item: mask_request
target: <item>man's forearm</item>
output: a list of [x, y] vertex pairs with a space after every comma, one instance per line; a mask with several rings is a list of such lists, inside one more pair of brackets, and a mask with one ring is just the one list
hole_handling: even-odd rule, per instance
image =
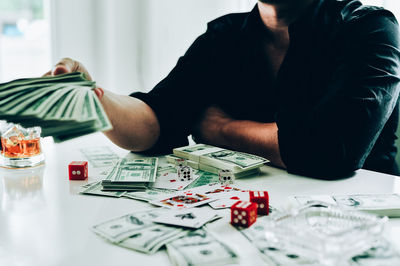
[[118, 95], [108, 91], [105, 91], [101, 101], [106, 112], [113, 126], [112, 130], [105, 132], [105, 135], [112, 141], [120, 147], [134, 151], [143, 151], [152, 147], [158, 139], [160, 132], [158, 120], [154, 112], [147, 104], [140, 100], [129, 96], [122, 95]]
[[281, 167], [286, 168], [281, 158], [279, 149], [278, 138], [278, 129], [276, 123], [262, 123], [244, 120], [233, 120], [221, 126], [221, 127], [218, 133], [217, 141], [221, 143], [225, 147], [250, 153], [259, 155], [268, 159], [275, 165]]

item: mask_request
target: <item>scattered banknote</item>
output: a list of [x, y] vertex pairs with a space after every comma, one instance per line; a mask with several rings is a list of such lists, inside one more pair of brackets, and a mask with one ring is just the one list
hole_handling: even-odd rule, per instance
[[144, 229], [144, 228], [154, 226], [152, 219], [158, 217], [163, 210], [157, 209], [153, 209], [149, 210], [143, 211], [129, 214], [106, 221], [96, 225], [92, 227], [93, 231], [97, 234], [110, 241], [114, 243], [117, 243]]
[[210, 266], [215, 265], [222, 265], [233, 264], [238, 261], [238, 255], [228, 246], [224, 243], [218, 240], [211, 234], [204, 229], [197, 229], [199, 230], [187, 232], [187, 235], [171, 242], [166, 245], [168, 254], [173, 265], [188, 265], [206, 265]]
[[98, 146], [94, 147], [89, 147], [81, 149], [80, 150], [83, 154], [88, 160], [91, 165], [96, 168], [105, 167], [109, 167], [113, 166], [115, 162], [119, 160], [119, 156], [114, 152], [107, 146]]
[[92, 183], [84, 185], [82, 191], [80, 191], [80, 194], [93, 195], [101, 196], [116, 197], [118, 198], [125, 195], [123, 194], [126, 194], [126, 191], [103, 191], [102, 188], [101, 181], [97, 181]]
[[140, 232], [137, 232], [117, 244], [119, 246], [130, 249], [150, 254], [157, 252], [161, 247], [170, 242], [186, 234], [186, 232], [182, 229], [160, 225], [153, 225], [155, 226], [147, 227], [143, 228]]
[[0, 84], [0, 119], [6, 120], [10, 122], [19, 123], [25, 127], [40, 126], [42, 129], [42, 136], [53, 136], [55, 141], [57, 142], [80, 136], [94, 132], [110, 130], [112, 126], [98, 98], [92, 90], [96, 87], [95, 82], [87, 80], [83, 73], [75, 72], [52, 77], [29, 78], [14, 80], [6, 83]]
[[110, 172], [107, 178], [101, 182], [103, 190], [122, 191], [145, 190], [148, 184], [155, 182], [156, 178], [157, 168], [158, 162], [158, 158], [154, 157], [148, 157], [139, 159], [123, 158], [118, 161]]
[[[229, 150], [204, 144], [196, 144], [196, 145], [177, 148], [173, 149], [173, 152], [175, 156], [186, 159], [190, 161], [193, 161], [199, 164], [199, 169], [212, 172], [216, 172], [215, 168], [216, 169], [229, 169], [235, 173], [244, 172], [254, 169], [260, 168], [264, 163], [268, 162], [268, 160], [255, 155], [234, 151]], [[246, 175], [246, 173], [242, 173], [242, 176]], [[251, 172], [251, 174], [255, 172]]]
[[300, 205], [306, 204], [311, 201], [320, 201], [335, 205], [343, 209], [348, 210], [355, 210], [368, 212], [383, 216], [394, 217], [400, 217], [400, 195], [395, 193], [393, 194], [365, 194], [343, 195], [335, 195], [331, 196], [327, 195], [321, 195], [293, 196], [294, 202]]
[[163, 213], [159, 216], [153, 219], [153, 222], [164, 224], [173, 225], [179, 226], [187, 228], [197, 229], [203, 226], [203, 225], [220, 217], [208, 208], [190, 208], [192, 209], [176, 210], [171, 210], [167, 212]]
[[112, 219], [94, 226], [91, 228], [95, 233], [114, 244], [123, 247], [150, 254], [154, 253], [167, 243], [176, 239], [184, 235], [185, 233], [184, 229], [173, 227], [169, 227], [164, 225], [153, 223], [152, 220], [167, 210], [159, 209], [152, 209], [150, 210], [142, 211], [133, 213]]
[[144, 191], [140, 191], [128, 192], [124, 193], [122, 196], [127, 198], [145, 201], [149, 202], [152, 201], [156, 200], [160, 198], [165, 197], [170, 194], [171, 194], [171, 190], [163, 189], [159, 189], [149, 188]]
[[387, 239], [377, 239], [371, 248], [361, 253], [350, 258], [347, 265], [354, 266], [377, 266], [375, 265], [383, 266], [387, 266], [400, 265], [400, 254], [393, 244], [386, 240]]
[[199, 170], [197, 173], [200, 176], [195, 181], [187, 186], [186, 189], [191, 189], [196, 187], [203, 186], [208, 184], [215, 183], [219, 182], [219, 176], [216, 174]]

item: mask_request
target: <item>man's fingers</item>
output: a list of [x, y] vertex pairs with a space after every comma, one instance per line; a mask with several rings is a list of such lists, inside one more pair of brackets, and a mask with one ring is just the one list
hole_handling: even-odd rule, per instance
[[80, 64], [76, 61], [70, 58], [63, 58], [56, 64], [53, 70], [53, 72], [54, 76], [57, 70], [60, 73], [58, 74], [63, 74], [77, 71], [77, 65]]
[[53, 69], [52, 74], [53, 76], [58, 75], [59, 75], [72, 72], [72, 71], [65, 66], [63, 65], [58, 65]]
[[95, 94], [96, 94], [99, 99], [100, 100], [101, 100], [104, 94], [104, 90], [102, 88], [98, 87], [94, 89]]
[[52, 70], [51, 70], [47, 72], [43, 75], [43, 77], [46, 76], [51, 76], [52, 74]]

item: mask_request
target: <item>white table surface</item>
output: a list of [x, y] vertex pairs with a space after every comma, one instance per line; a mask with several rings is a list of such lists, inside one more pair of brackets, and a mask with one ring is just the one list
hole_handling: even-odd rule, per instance
[[[72, 160], [86, 160], [78, 149], [95, 146], [108, 146], [120, 156], [126, 156], [129, 152], [114, 145], [100, 132], [55, 145], [50, 137], [41, 141], [46, 158], [46, 166], [33, 169], [17, 170], [0, 170], [0, 266], [29, 265], [41, 266], [56, 265], [74, 266], [83, 265], [171, 265], [165, 251], [160, 251], [151, 256], [109, 244], [91, 231], [91, 226], [100, 222], [132, 212], [154, 207], [147, 203], [129, 199], [81, 195], [77, 193], [83, 184], [97, 180], [96, 175], [102, 169], [89, 167], [89, 179], [85, 181], [69, 181], [67, 166]], [[393, 176], [360, 169], [352, 178], [335, 181], [322, 181], [288, 174], [287, 172], [273, 167], [264, 166], [260, 175], [237, 180], [235, 186], [243, 188], [269, 191], [271, 205], [279, 209], [289, 204], [288, 195], [379, 193], [400, 193], [400, 178]], [[229, 224], [229, 209], [218, 211], [226, 217], [209, 225], [209, 229], [233, 248], [240, 255], [240, 265], [261, 265], [265, 264], [254, 247], [248, 242], [246, 238]], [[389, 219], [388, 233], [396, 246], [400, 248], [400, 219]]]

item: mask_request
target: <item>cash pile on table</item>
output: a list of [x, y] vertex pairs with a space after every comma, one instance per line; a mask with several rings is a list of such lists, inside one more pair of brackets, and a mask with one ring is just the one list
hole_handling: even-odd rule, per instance
[[115, 165], [111, 170], [105, 179], [101, 181], [102, 190], [109, 191], [130, 191], [145, 190], [148, 185], [155, 182], [158, 162], [158, 158], [152, 157], [147, 158], [139, 159], [132, 159], [124, 158], [117, 161]]
[[[132, 213], [103, 222], [92, 227], [94, 232], [114, 245], [146, 253], [152, 254], [165, 247], [173, 265], [228, 265], [237, 262], [238, 258], [236, 251], [210, 233], [208, 223], [220, 218], [222, 209], [228, 209], [238, 200], [249, 201], [249, 191], [238, 188], [234, 185], [226, 186], [218, 183], [218, 175], [200, 170], [194, 170], [195, 178], [188, 184], [175, 179], [176, 166], [165, 161], [175, 162], [178, 157], [168, 156], [156, 162], [156, 158], [146, 157], [142, 159], [132, 158], [116, 159], [117, 155], [109, 149], [93, 147], [89, 149], [81, 149], [92, 165], [98, 167], [106, 167], [112, 165], [106, 172], [102, 172], [102, 180], [84, 186], [83, 194], [88, 194], [115, 197], [145, 201], [153, 205], [165, 207]], [[239, 229], [260, 252], [260, 256], [272, 265], [321, 265], [321, 258], [307, 251], [292, 248], [291, 239], [297, 240], [292, 234], [288, 234], [288, 241], [275, 242], [273, 238], [267, 238], [264, 232], [273, 229], [275, 234], [280, 227], [274, 227], [271, 223], [275, 216], [287, 219], [289, 216], [270, 206], [270, 215], [259, 217], [254, 225], [247, 229]], [[371, 247], [351, 256], [346, 259], [349, 265], [375, 265], [383, 261], [382, 265], [399, 265], [400, 255], [385, 239], [380, 238]], [[341, 207], [349, 203], [362, 209], [381, 209], [389, 208], [392, 212], [394, 206], [399, 206], [398, 195], [365, 195], [335, 196], [336, 206]], [[153, 180], [155, 171], [155, 182], [148, 182], [145, 189], [134, 191], [121, 190], [125, 183], [115, 191], [104, 191], [102, 183], [110, 182], [105, 180], [133, 180], [141, 182], [140, 177], [146, 177], [145, 180]], [[316, 200], [331, 198], [330, 196], [297, 196], [293, 198], [302, 206]], [[319, 220], [324, 220], [324, 216], [309, 218], [308, 227], [312, 224], [323, 233], [325, 228]], [[307, 229], [300, 226], [298, 231]], [[316, 206], [322, 205], [321, 200]], [[339, 216], [334, 216], [331, 222]], [[315, 242], [309, 241], [310, 246]], [[195, 162], [189, 159], [188, 163]], [[319, 244], [315, 246], [324, 246]]]
[[[225, 244], [217, 239], [204, 228], [198, 229], [194, 231], [182, 228], [165, 225], [155, 222], [170, 212], [164, 209], [152, 209], [144, 211], [136, 212], [109, 220], [91, 227], [94, 232], [108, 241], [118, 246], [142, 252], [149, 254], [153, 254], [161, 248], [166, 245], [171, 261], [176, 265], [221, 265], [235, 262], [238, 257], [234, 251]], [[182, 213], [180, 217], [186, 216], [193, 211], [186, 211], [186, 214]]]
[[229, 150], [204, 144], [197, 144], [190, 146], [182, 147], [173, 149], [173, 155], [167, 156], [167, 160], [172, 163], [178, 158], [182, 158], [186, 160], [188, 165], [193, 168], [217, 174], [219, 170], [223, 170], [227, 169], [232, 171], [236, 178], [258, 173], [260, 167], [268, 161], [267, 159], [251, 154]]
[[40, 126], [42, 129], [42, 136], [53, 136], [56, 141], [61, 141], [98, 131], [106, 131], [112, 128], [111, 124], [99, 100], [92, 89], [95, 88], [95, 82], [86, 79], [83, 73], [76, 72], [52, 77], [30, 78], [16, 80], [6, 83], [0, 84], [0, 119], [10, 122], [18, 123], [26, 127]]

